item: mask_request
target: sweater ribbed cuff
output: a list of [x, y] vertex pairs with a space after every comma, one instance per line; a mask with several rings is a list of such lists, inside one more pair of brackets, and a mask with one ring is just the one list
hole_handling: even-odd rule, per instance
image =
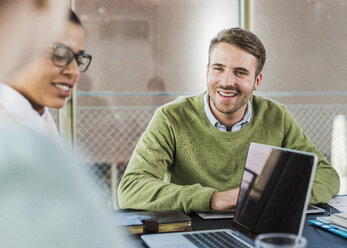
[[212, 195], [216, 190], [212, 188], [207, 187], [203, 187], [199, 189], [198, 189], [192, 194], [191, 199], [190, 205], [189, 207], [187, 212], [195, 211], [197, 212], [201, 212], [210, 211], [210, 202]]

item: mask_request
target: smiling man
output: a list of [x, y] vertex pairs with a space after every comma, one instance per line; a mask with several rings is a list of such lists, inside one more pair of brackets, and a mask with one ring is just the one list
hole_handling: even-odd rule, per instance
[[248, 108], [248, 101], [254, 91], [259, 88], [262, 78], [262, 73], [256, 74], [255, 68], [257, 67], [257, 60], [253, 55], [233, 45], [223, 42], [211, 47], [211, 51], [209, 65], [207, 71], [208, 97], [208, 104], [213, 115], [224, 127], [225, 125], [227, 131], [231, 131], [233, 126], [243, 118]]
[[65, 33], [57, 42], [48, 45], [45, 53], [31, 61], [14, 75], [6, 84], [0, 84], [0, 107], [5, 110], [15, 119], [20, 123], [34, 130], [42, 132], [48, 135], [52, 139], [59, 140], [57, 129], [52, 117], [47, 108], [61, 108], [65, 105], [66, 99], [70, 96], [72, 88], [76, 83], [79, 77], [80, 73], [86, 71], [91, 61], [91, 56], [85, 53], [83, 49], [84, 41], [84, 32], [80, 20], [71, 9]]
[[180, 209], [188, 213], [193, 211], [225, 210], [235, 206], [248, 149], [250, 143], [253, 142], [317, 153], [319, 160], [311, 194], [310, 203], [328, 202], [339, 191], [339, 176], [322, 154], [318, 151], [284, 106], [267, 99], [252, 94], [260, 87], [262, 80], [262, 71], [266, 56], [264, 46], [254, 34], [238, 28], [233, 28], [220, 32], [211, 42], [209, 50], [209, 62], [207, 68], [207, 91], [199, 95], [178, 100], [163, 106], [156, 111], [147, 129], [140, 139], [131, 158], [128, 166], [119, 186], [119, 204], [121, 208], [156, 210]]

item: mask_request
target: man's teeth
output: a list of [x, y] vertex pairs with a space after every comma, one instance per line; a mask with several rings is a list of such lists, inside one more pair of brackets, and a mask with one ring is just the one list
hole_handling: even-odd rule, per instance
[[62, 90], [65, 91], [69, 91], [70, 88], [68, 86], [60, 84], [56, 84], [56, 88], [57, 87]]
[[222, 96], [231, 97], [237, 95], [235, 93], [231, 93], [227, 94], [228, 93], [219, 92]]

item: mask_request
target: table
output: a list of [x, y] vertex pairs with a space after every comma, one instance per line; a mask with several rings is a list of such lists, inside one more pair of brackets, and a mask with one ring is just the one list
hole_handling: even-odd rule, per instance
[[[303, 232], [303, 236], [307, 239], [308, 243], [307, 248], [338, 248], [342, 247], [347, 248], [347, 239], [344, 238], [314, 226], [308, 223], [308, 220], [314, 219], [318, 216], [323, 216], [321, 215], [307, 215], [305, 221]], [[204, 220], [194, 213], [189, 215], [192, 219], [192, 226], [193, 230], [219, 229], [224, 228], [231, 228], [231, 219], [206, 220]], [[147, 247], [142, 241], [139, 235], [132, 235], [134, 239], [135, 244], [139, 247]], [[332, 211], [335, 212], [335, 210]]]

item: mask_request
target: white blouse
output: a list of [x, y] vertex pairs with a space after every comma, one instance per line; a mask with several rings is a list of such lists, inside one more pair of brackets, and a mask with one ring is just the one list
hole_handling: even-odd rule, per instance
[[29, 101], [22, 95], [17, 91], [8, 85], [0, 82], [0, 107], [4, 109], [15, 119], [21, 124], [29, 128], [45, 134], [50, 138], [60, 143], [60, 139], [57, 128], [52, 116], [49, 111], [48, 107], [44, 107], [44, 111], [42, 115], [33, 109]]

